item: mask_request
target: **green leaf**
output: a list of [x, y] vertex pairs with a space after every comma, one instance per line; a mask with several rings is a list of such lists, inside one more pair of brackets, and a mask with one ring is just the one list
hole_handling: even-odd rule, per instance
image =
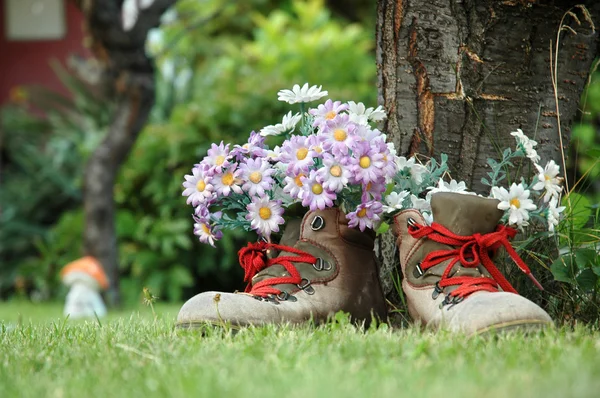
[[378, 229], [377, 228], [377, 232], [376, 230], [377, 235], [383, 234], [388, 231], [390, 226], [388, 223], [384, 222], [382, 222]]
[[572, 192], [562, 199], [562, 206], [566, 206], [565, 213], [567, 224], [573, 229], [578, 229], [583, 227], [588, 221], [592, 213], [589, 198], [577, 193]]
[[593, 290], [596, 286], [598, 280], [598, 276], [592, 270], [588, 268], [583, 271], [577, 276], [576, 280], [578, 285], [585, 291], [589, 291]]
[[575, 278], [576, 272], [573, 260], [571, 255], [569, 255], [560, 257], [553, 262], [550, 268], [555, 280], [568, 283], [575, 284]]
[[580, 270], [588, 269], [597, 264], [598, 264], [598, 258], [600, 255], [596, 250], [592, 249], [588, 249], [582, 248], [583, 249], [578, 249], [574, 252], [575, 258], [576, 263]]

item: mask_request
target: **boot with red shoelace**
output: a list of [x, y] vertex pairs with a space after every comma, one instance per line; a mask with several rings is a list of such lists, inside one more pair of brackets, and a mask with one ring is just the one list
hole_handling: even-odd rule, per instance
[[375, 318], [385, 320], [388, 314], [380, 283], [373, 251], [375, 234], [369, 230], [363, 232], [349, 227], [345, 214], [336, 207], [324, 210], [309, 211], [302, 220], [295, 220], [288, 223], [279, 244], [262, 242], [251, 244], [239, 251], [240, 265], [244, 268], [247, 285], [245, 293], [204, 292], [193, 297], [184, 304], [179, 313], [176, 323], [178, 327], [197, 327], [207, 323], [218, 325], [227, 322], [235, 326], [258, 325], [272, 323], [301, 323], [313, 319], [316, 323], [324, 321], [331, 315], [341, 310], [347, 312], [355, 322], [369, 321]]
[[541, 287], [528, 268], [512, 247], [509, 241], [516, 233], [514, 229], [498, 224], [503, 214], [497, 207], [498, 200], [454, 193], [441, 192], [432, 195], [431, 202], [434, 223], [429, 227], [420, 212], [413, 209], [402, 211], [394, 217], [393, 231], [397, 238], [403, 277], [403, 288], [411, 317], [425, 326], [436, 329], [444, 329], [469, 335], [482, 333], [493, 330], [529, 330], [551, 325], [552, 321], [548, 314], [534, 303], [519, 295], [493, 263], [491, 258], [497, 249], [504, 247], [517, 266], [530, 277], [537, 286]]

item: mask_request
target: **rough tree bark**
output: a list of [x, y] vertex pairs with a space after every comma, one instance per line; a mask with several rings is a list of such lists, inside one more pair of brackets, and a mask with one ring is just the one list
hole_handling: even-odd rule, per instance
[[157, 26], [164, 11], [177, 0], [138, 0], [139, 13], [132, 27], [127, 30], [123, 28], [122, 17], [123, 0], [78, 0], [77, 2], [84, 14], [91, 50], [103, 69], [102, 74], [101, 85], [107, 92], [107, 97], [114, 100], [115, 110], [108, 133], [89, 160], [84, 174], [84, 197], [85, 219], [84, 244], [86, 253], [99, 259], [108, 274], [110, 281], [108, 300], [111, 305], [120, 305], [118, 256], [115, 229], [115, 208], [113, 194], [114, 183], [118, 172], [130, 151], [140, 131], [145, 124], [155, 100], [154, 66], [152, 60], [145, 54], [145, 44], [148, 31]]
[[[483, 193], [480, 181], [486, 172], [486, 158], [499, 155], [498, 149], [515, 144], [510, 132], [520, 128], [530, 137], [535, 136], [543, 163], [550, 159], [561, 160], [557, 115], [561, 117], [563, 147], [568, 144], [571, 124], [577, 114], [579, 99], [587, 80], [591, 65], [599, 50], [597, 36], [584, 9], [576, 5], [585, 4], [594, 22], [600, 26], [600, 4], [597, 0], [565, 1], [523, 0], [378, 0], [377, 51], [379, 100], [389, 114], [384, 129], [402, 155], [420, 154], [439, 158], [441, 152], [448, 154], [453, 178], [466, 181], [468, 185]], [[393, 238], [384, 235], [378, 247], [386, 293], [393, 291], [391, 277], [398, 262]], [[550, 45], [554, 51], [561, 18], [570, 10], [564, 21], [574, 32], [566, 28], [561, 32], [557, 61], [558, 104], [561, 112], [557, 114], [550, 65]]]

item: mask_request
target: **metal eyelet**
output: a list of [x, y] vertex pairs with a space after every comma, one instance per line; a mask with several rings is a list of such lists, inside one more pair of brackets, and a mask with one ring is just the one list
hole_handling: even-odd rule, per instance
[[449, 305], [450, 306], [446, 309], [449, 310], [455, 305], [458, 304], [464, 300], [464, 297], [453, 296], [449, 293], [444, 299], [438, 308], [442, 309], [445, 305]]
[[291, 295], [288, 292], [282, 291], [275, 297], [280, 301], [286, 301], [295, 302], [297, 301], [296, 297]]
[[316, 216], [311, 222], [310, 226], [313, 231], [317, 231], [323, 228], [325, 225], [324, 219], [320, 216]]
[[313, 264], [313, 268], [318, 271], [328, 271], [332, 269], [332, 265], [328, 262], [321, 258], [317, 258], [316, 262]]
[[296, 286], [299, 288], [309, 295], [313, 295], [315, 292], [314, 288], [311, 285], [311, 281], [305, 278], [303, 278], [300, 283]]
[[453, 297], [452, 301], [451, 301], [450, 305], [447, 309], [447, 310], [451, 310], [450, 309], [464, 300], [464, 297]]
[[409, 217], [407, 220], [407, 225], [411, 227], [416, 227], [418, 225], [416, 221], [412, 218]]
[[439, 286], [439, 282], [436, 282], [434, 289], [434, 290], [432, 293], [432, 299], [437, 299], [437, 298], [443, 291], [443, 289]]
[[417, 263], [416, 267], [413, 272], [413, 276], [416, 278], [419, 278], [423, 276], [424, 274], [424, 272], [422, 268], [421, 267], [421, 262]]

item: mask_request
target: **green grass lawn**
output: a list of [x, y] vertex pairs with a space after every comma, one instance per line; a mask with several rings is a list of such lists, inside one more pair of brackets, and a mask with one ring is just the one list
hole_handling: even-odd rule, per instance
[[267, 327], [243, 329], [236, 334], [220, 329], [207, 329], [204, 333], [176, 330], [172, 326], [179, 306], [157, 306], [157, 320], [148, 307], [112, 314], [100, 324], [96, 321], [83, 322], [63, 321], [60, 305], [17, 303], [0, 303], [0, 397], [302, 397], [486, 397], [600, 397], [600, 334], [581, 327], [573, 331], [556, 329], [529, 336], [517, 335], [467, 338], [443, 333], [435, 334], [415, 329], [392, 329], [384, 325], [364, 331], [343, 322], [316, 327]]

